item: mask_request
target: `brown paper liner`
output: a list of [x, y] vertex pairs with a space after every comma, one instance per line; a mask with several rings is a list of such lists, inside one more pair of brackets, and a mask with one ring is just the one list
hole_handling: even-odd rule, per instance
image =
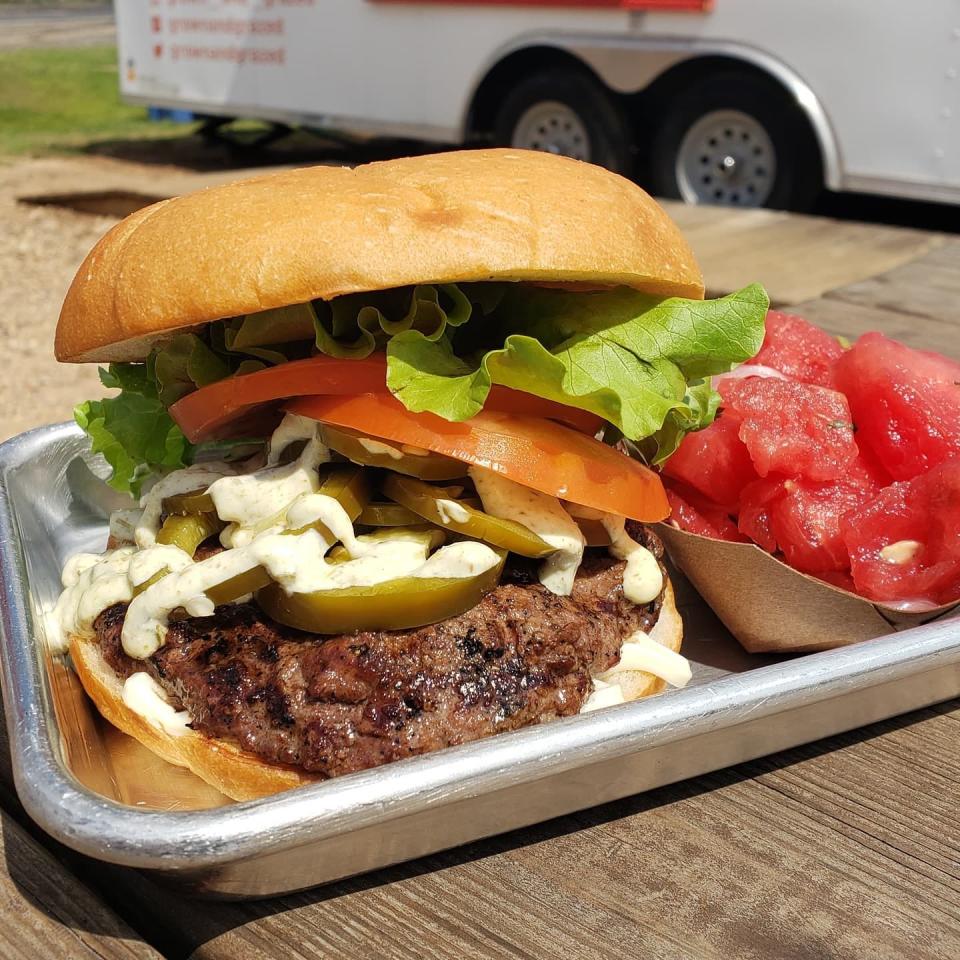
[[676, 566], [681, 569], [714, 612], [748, 652], [765, 652], [798, 653], [829, 649], [862, 641], [947, 617], [960, 608], [960, 601], [921, 612], [905, 612], [870, 601], [795, 570], [753, 544], [716, 540], [683, 531], [668, 523], [659, 523], [656, 529]]

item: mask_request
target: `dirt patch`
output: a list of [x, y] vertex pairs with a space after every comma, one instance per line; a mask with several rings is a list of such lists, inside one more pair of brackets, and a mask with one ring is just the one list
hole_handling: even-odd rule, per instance
[[200, 172], [170, 165], [129, 163], [101, 157], [61, 157], [0, 163], [0, 305], [0, 344], [6, 364], [4, 377], [0, 377], [0, 441], [35, 426], [71, 419], [73, 406], [82, 400], [105, 395], [94, 365], [58, 364], [53, 355], [53, 342], [60, 306], [77, 268], [96, 241], [124, 215], [149, 202], [257, 173], [258, 170], [225, 168]]
[[31, 427], [71, 418], [73, 405], [83, 399], [104, 394], [93, 365], [58, 365], [53, 356], [53, 339], [59, 308], [74, 273], [93, 244], [118, 218], [87, 214], [51, 207], [27, 206], [17, 202], [17, 170], [0, 168], [0, 220], [5, 226], [0, 232], [0, 338], [6, 363], [6, 375], [0, 378], [0, 439], [6, 439]]

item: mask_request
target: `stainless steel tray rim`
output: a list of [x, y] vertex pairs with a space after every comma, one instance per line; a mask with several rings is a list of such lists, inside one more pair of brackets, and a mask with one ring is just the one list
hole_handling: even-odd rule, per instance
[[[14, 648], [10, 637], [37, 635], [32, 613], [18, 588], [26, 574], [19, 536], [9, 521], [7, 474], [53, 438], [80, 434], [76, 425], [63, 424], [35, 429], [0, 446], [0, 570], [4, 576], [0, 631], [3, 635], [2, 676], [6, 700], [19, 706], [15, 717], [8, 713], [18, 792], [29, 813], [60, 841], [84, 853], [133, 867], [193, 870], [282, 850], [337, 834], [348, 810], [353, 830], [550, 776], [558, 772], [621, 757], [646, 746], [681, 740], [716, 728], [785, 711], [800, 700], [808, 703], [840, 696], [848, 687], [885, 683], [921, 669], [925, 672], [960, 663], [960, 621], [944, 621], [852, 647], [812, 654], [711, 682], [711, 705], [690, 716], [697, 690], [674, 691], [664, 696], [516, 732], [226, 808], [188, 812], [141, 810], [114, 802], [82, 787], [61, 765], [56, 744], [41, 720], [38, 703], [48, 696], [45, 674], [36, 651]], [[177, 836], [177, 850], [170, 850], [169, 836]]]
[[[41, 762], [50, 778], [62, 782], [62, 793], [52, 810], [49, 794], [33, 790], [33, 781], [18, 779], [17, 785], [28, 811], [70, 847], [128, 865], [194, 868], [239, 859], [254, 852], [277, 851], [335, 834], [344, 811], [349, 810], [353, 828], [406, 815], [429, 806], [496, 791], [508, 785], [540, 779], [572, 767], [613, 758], [654, 742], [664, 744], [715, 728], [720, 717], [734, 710], [740, 721], [790, 709], [791, 701], [778, 699], [785, 686], [799, 699], [809, 687], [798, 687], [791, 672], [772, 665], [753, 672], [768, 675], [751, 691], [739, 676], [715, 682], [716, 706], [692, 721], [687, 716], [685, 691], [586, 717], [577, 717], [500, 736], [493, 751], [481, 742], [320, 783], [277, 796], [216, 810], [191, 812], [160, 812], [134, 809], [96, 795], [75, 784], [56, 760], [52, 742], [34, 743], [32, 763]], [[912, 644], [911, 656], [928, 657], [929, 669], [960, 661], [960, 649], [948, 655], [935, 650], [937, 638], [929, 637]], [[838, 660], [834, 660], [831, 681], [809, 674], [824, 700], [840, 694], [853, 680]], [[896, 679], [906, 668], [890, 664], [882, 651], [875, 651], [868, 671], [877, 683]], [[170, 852], [168, 837], [178, 836], [178, 851]], [[552, 749], [550, 741], [564, 742], [564, 750]], [[269, 831], [263, 815], [269, 810]]]

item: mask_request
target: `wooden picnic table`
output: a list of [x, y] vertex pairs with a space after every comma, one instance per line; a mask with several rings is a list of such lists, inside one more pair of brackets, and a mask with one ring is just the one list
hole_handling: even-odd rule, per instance
[[[0, 768], [0, 911], [0, 957], [392, 958], [779, 958], [951, 958], [960, 954], [960, 703], [956, 701], [516, 832], [308, 892], [261, 902], [217, 903], [185, 898], [130, 870], [101, 864], [60, 847], [29, 822], [14, 795], [4, 743]], [[768, 283], [774, 300], [849, 338], [874, 327], [915, 345], [960, 354], [960, 240], [918, 231], [832, 222], [777, 213], [676, 207], [673, 212], [702, 260], [711, 292], [722, 292], [754, 278]]]

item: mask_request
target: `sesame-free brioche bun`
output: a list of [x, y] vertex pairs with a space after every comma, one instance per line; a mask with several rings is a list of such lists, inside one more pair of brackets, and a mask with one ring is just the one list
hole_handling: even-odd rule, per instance
[[[228, 741], [209, 737], [190, 728], [180, 735], [170, 735], [152, 724], [128, 707], [122, 699], [123, 681], [106, 661], [95, 639], [72, 636], [70, 643], [71, 659], [85, 691], [106, 720], [172, 764], [185, 767], [227, 796], [240, 801], [258, 798], [324, 779], [293, 767], [268, 763]], [[650, 635], [660, 643], [679, 653], [682, 636], [682, 621], [676, 608], [672, 585], [667, 581], [659, 617]], [[662, 691], [666, 684], [659, 678], [643, 671], [624, 671], [615, 676], [627, 701], [636, 700]]]
[[366, 164], [355, 168], [318, 166], [243, 180], [160, 202], [129, 215], [102, 238], [80, 266], [62, 308], [54, 347], [59, 361], [140, 361], [159, 337], [179, 329], [290, 304], [412, 284], [491, 280], [624, 285], [656, 294], [702, 298], [702, 275], [682, 234], [657, 203], [635, 184], [600, 167], [546, 153], [500, 149], [452, 152]]

